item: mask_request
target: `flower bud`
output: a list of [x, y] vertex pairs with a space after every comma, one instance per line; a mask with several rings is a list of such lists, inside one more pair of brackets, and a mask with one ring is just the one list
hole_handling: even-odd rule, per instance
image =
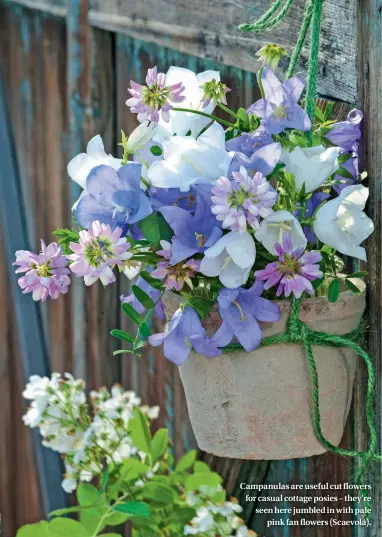
[[156, 124], [148, 121], [144, 121], [132, 132], [128, 139], [127, 143], [128, 151], [132, 153], [136, 152], [144, 148], [145, 146], [152, 138], [156, 129]]
[[273, 71], [277, 68], [280, 61], [282, 57], [288, 55], [287, 51], [282, 47], [276, 44], [268, 43], [261, 48], [256, 54], [262, 61], [262, 67], [269, 66]]

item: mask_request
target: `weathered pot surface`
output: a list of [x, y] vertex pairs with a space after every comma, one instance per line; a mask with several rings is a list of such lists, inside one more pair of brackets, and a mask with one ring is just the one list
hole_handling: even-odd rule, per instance
[[[248, 353], [243, 351], [222, 355], [216, 358], [207, 358], [192, 351], [189, 357], [180, 367], [180, 373], [186, 396], [191, 423], [200, 449], [218, 456], [245, 459], [264, 459], [268, 460], [298, 458], [321, 454], [326, 451], [315, 437], [312, 419], [311, 380], [306, 356], [300, 344], [281, 344], [264, 348]], [[319, 346], [313, 348], [319, 379], [321, 423], [323, 434], [333, 445], [338, 445], [342, 436], [351, 401], [357, 358], [354, 352], [348, 349]], [[330, 303], [323, 297], [302, 300], [299, 318], [314, 330], [338, 334], [343, 334], [356, 329], [360, 322], [365, 308], [365, 295], [358, 296], [348, 291], [342, 293], [336, 303]], [[290, 309], [290, 301], [277, 301], [281, 311], [280, 321], [274, 324], [260, 323], [264, 338], [285, 331]], [[166, 314], [170, 318], [179, 305], [182, 298], [169, 292], [164, 301]], [[219, 325], [218, 315], [216, 311], [210, 314], [206, 327], [211, 334]]]

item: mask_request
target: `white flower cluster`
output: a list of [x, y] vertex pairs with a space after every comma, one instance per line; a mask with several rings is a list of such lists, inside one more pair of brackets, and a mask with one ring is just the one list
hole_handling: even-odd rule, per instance
[[[136, 454], [144, 461], [146, 455], [137, 449], [128, 433], [129, 420], [133, 417], [133, 410], [137, 407], [151, 420], [158, 417], [159, 407], [140, 406], [141, 401], [134, 392], [125, 390], [116, 384], [110, 392], [105, 388], [90, 393], [93, 410], [93, 418], [89, 415], [85, 392], [85, 383], [81, 380], [76, 380], [67, 372], [62, 379], [61, 374], [53, 373], [50, 379], [46, 377], [32, 376], [22, 395], [32, 403], [23, 418], [24, 423], [31, 428], [38, 427], [43, 438], [43, 445], [62, 454], [64, 458], [66, 474], [62, 484], [65, 491], [69, 493], [76, 489], [78, 482], [91, 480], [102, 472], [107, 463], [118, 463]], [[156, 469], [151, 470], [152, 475]]]
[[245, 523], [238, 515], [243, 510], [235, 498], [230, 498], [230, 501], [215, 503], [207, 497], [211, 497], [211, 491], [203, 490], [207, 487], [201, 487], [201, 493], [199, 494], [192, 492], [187, 493], [186, 500], [188, 504], [197, 509], [197, 514], [184, 529], [184, 535], [202, 535], [206, 537], [256, 537], [256, 533], [246, 527]]

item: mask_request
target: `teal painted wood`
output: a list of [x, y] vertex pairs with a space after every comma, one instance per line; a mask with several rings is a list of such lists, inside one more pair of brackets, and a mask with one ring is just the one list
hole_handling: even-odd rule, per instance
[[[32, 373], [45, 376], [50, 374], [50, 370], [40, 313], [38, 305], [27, 296], [20, 293], [16, 276], [13, 272], [11, 263], [14, 259], [14, 252], [19, 249], [29, 250], [30, 246], [27, 229], [25, 211], [22, 201], [21, 187], [16, 155], [6, 102], [2, 73], [0, 69], [0, 158], [1, 162], [0, 179], [0, 186], [3, 193], [1, 197], [0, 213], [2, 221], [2, 228], [7, 231], [4, 235], [4, 239], [12, 292], [18, 327], [18, 336], [22, 357], [22, 371], [24, 384]], [[59, 455], [42, 446], [37, 429], [33, 434], [36, 461], [39, 473], [40, 486], [45, 517], [51, 511], [67, 504], [67, 497], [61, 487], [61, 481], [62, 467]]]

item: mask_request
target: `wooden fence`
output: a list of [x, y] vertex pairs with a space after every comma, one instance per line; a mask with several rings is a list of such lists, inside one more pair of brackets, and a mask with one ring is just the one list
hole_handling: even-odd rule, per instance
[[[88, 139], [100, 132], [107, 150], [116, 155], [120, 128], [128, 132], [137, 125], [124, 103], [130, 79], [142, 81], [148, 67], [156, 65], [164, 71], [173, 64], [199, 71], [218, 68], [231, 91], [230, 103], [248, 106], [258, 96], [253, 74], [257, 67], [253, 54], [265, 41], [274, 41], [292, 49], [305, 4], [304, 0], [296, 0], [293, 12], [277, 31], [266, 36], [248, 37], [236, 32], [236, 25], [262, 13], [270, 0], [26, 0], [0, 1], [0, 49], [2, 80], [10, 121], [0, 127], [0, 171], [1, 183], [0, 289], [3, 305], [0, 311], [0, 503], [3, 537], [14, 537], [18, 526], [42, 518], [47, 510], [63, 499], [56, 479], [60, 471], [58, 459], [49, 459], [20, 421], [25, 407], [20, 394], [28, 374], [49, 368], [53, 371], [70, 371], [86, 379], [89, 389], [117, 381], [138, 392], [146, 404], [159, 404], [162, 411], [157, 426], [169, 427], [176, 457], [195, 445], [177, 368], [165, 360], [158, 350], [148, 349], [143, 358], [112, 358], [112, 353], [120, 344], [108, 335], [111, 328], [123, 326], [117, 297], [128, 289], [125, 279], [105, 290], [99, 285], [85, 291], [81, 282], [74, 282], [67, 297], [38, 307], [23, 298], [14, 281], [11, 251], [17, 247], [38, 247], [40, 236], [50, 241], [52, 229], [70, 224], [70, 207], [79, 190], [67, 177], [66, 166], [71, 157], [84, 150]], [[370, 212], [377, 229], [369, 243], [369, 348], [374, 357], [380, 382], [381, 334], [381, 211], [382, 159], [380, 147], [382, 118], [381, 49], [381, 0], [325, 0], [318, 89], [322, 96], [338, 100], [337, 111], [342, 115], [356, 103], [365, 111], [364, 168], [368, 170], [371, 190]], [[301, 460], [252, 462], [200, 455], [225, 477], [227, 489], [243, 501], [245, 518], [255, 531], [268, 537], [328, 537], [362, 537], [376, 537], [382, 535], [380, 467], [370, 473], [376, 514], [372, 528], [339, 527], [326, 530], [304, 527], [265, 528], [268, 516], [255, 514], [256, 502], [244, 503], [245, 491], [240, 490], [239, 483], [316, 483], [328, 481], [339, 483], [349, 480], [354, 469], [347, 460], [328, 454]], [[361, 447], [366, 443], [364, 413], [365, 375], [360, 368], [353, 407], [342, 444]], [[306, 50], [299, 69], [304, 71], [307, 58]], [[381, 416], [379, 399], [375, 411]]]

